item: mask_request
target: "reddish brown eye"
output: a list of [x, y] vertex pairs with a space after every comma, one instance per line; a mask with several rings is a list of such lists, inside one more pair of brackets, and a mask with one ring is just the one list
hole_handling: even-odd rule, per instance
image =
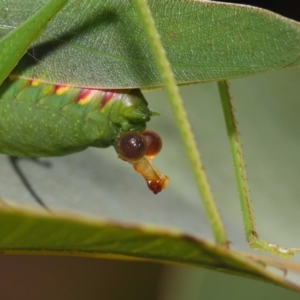
[[146, 130], [142, 133], [146, 140], [147, 148], [146, 155], [152, 158], [156, 156], [160, 151], [162, 147], [162, 140], [160, 136], [155, 132], [150, 130]]
[[146, 139], [141, 133], [137, 132], [126, 132], [121, 134], [117, 142], [117, 146], [118, 152], [119, 157], [125, 160], [132, 161], [138, 160], [140, 159], [145, 155], [147, 146]]

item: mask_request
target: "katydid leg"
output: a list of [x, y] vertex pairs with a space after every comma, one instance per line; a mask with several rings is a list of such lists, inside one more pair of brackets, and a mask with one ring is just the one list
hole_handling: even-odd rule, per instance
[[42, 166], [47, 168], [52, 167], [50, 163], [46, 161], [42, 161], [36, 158], [20, 158], [12, 156], [9, 156], [9, 160], [13, 168], [19, 177], [21, 181], [28, 191], [38, 204], [39, 204], [48, 211], [50, 211], [50, 210], [41, 198], [40, 198], [31, 185], [28, 180], [27, 177], [20, 167], [19, 163], [20, 159], [28, 159]]
[[300, 252], [300, 249], [294, 248], [287, 248], [272, 244], [264, 240], [260, 239], [255, 226], [253, 210], [252, 211], [250, 196], [246, 178], [245, 166], [240, 142], [238, 133], [236, 120], [234, 115], [233, 108], [231, 103], [228, 85], [226, 81], [220, 81], [218, 84], [219, 91], [221, 98], [222, 106], [225, 119], [233, 163], [238, 190], [244, 224], [244, 228], [248, 244], [253, 249], [259, 250], [263, 252], [266, 252], [287, 258], [292, 256], [296, 252]]

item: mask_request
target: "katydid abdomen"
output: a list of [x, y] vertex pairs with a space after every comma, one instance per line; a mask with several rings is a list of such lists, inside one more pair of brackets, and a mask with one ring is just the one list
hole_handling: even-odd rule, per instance
[[107, 147], [111, 145], [120, 133], [131, 131], [143, 131], [146, 127], [146, 122], [150, 120], [151, 113], [143, 96], [139, 90], [123, 91], [98, 90], [94, 89], [85, 89], [69, 86], [49, 84], [14, 78], [6, 80], [0, 88], [0, 152], [10, 155], [24, 157], [60, 156], [80, 151], [90, 146], [100, 147]]
[[[101, 148], [113, 145], [121, 158], [131, 164], [145, 179], [150, 189], [156, 194], [166, 187], [169, 178], [158, 171], [156, 167], [152, 165], [151, 160], [158, 152], [161, 146], [156, 140], [159, 136], [151, 131], [143, 134], [152, 113], [140, 90], [105, 90], [81, 88], [70, 86], [50, 84], [17, 78], [11, 76], [0, 86], [0, 153], [21, 157], [34, 157], [61, 156], [81, 151], [91, 146]], [[154, 143], [156, 150], [152, 150]], [[150, 135], [152, 142], [148, 139]]]

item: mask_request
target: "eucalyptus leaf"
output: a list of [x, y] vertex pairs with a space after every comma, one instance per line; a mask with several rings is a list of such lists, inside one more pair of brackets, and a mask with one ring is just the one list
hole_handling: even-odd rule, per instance
[[[292, 283], [265, 270], [263, 258], [252, 259], [224, 248], [187, 235], [179, 231], [169, 230], [147, 225], [139, 226], [131, 226], [99, 219], [86, 218], [63, 214], [57, 212], [53, 215], [26, 209], [21, 210], [8, 206], [0, 208], [0, 230], [1, 242], [0, 249], [3, 253], [12, 254], [21, 252], [31, 254], [49, 254], [61, 253], [99, 257], [129, 259], [153, 260], [158, 261], [183, 263], [217, 270], [264, 280], [300, 292], [300, 288]], [[31, 238], [27, 239], [30, 234]]]
[[[164, 0], [160, 1], [150, 0], [149, 4], [178, 84], [186, 84], [196, 82], [202, 82], [246, 76], [285, 67], [299, 65], [300, 43], [300, 25], [296, 22], [262, 9], [248, 6], [206, 1], [179, 1]], [[49, 26], [41, 39], [32, 47], [15, 72], [22, 76], [57, 83], [65, 83], [77, 85], [109, 88], [128, 88], [132, 87], [147, 88], [161, 85], [160, 78], [135, 10], [130, 1], [114, 0], [99, 1], [95, 0], [70, 0]], [[6, 0], [5, 9], [0, 11], [0, 37], [4, 36], [13, 28], [25, 21], [44, 1], [24, 0]]]

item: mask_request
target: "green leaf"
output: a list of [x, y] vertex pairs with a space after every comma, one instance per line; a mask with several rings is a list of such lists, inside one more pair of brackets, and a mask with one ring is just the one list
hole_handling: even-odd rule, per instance
[[[266, 271], [263, 266], [268, 265], [268, 260], [262, 258], [250, 259], [246, 256], [214, 246], [196, 237], [184, 234], [180, 231], [171, 231], [143, 225], [131, 226], [126, 223], [87, 219], [83, 216], [73, 217], [58, 213], [51, 215], [15, 208], [4, 208], [0, 212], [0, 248], [6, 253], [37, 253], [54, 254], [71, 253], [94, 256], [107, 255], [126, 257], [142, 257], [162, 261], [174, 261], [202, 266], [265, 280], [299, 291], [298, 287]], [[138, 25], [129, 2], [104, 1], [100, 3], [91, 1], [73, 3], [64, 13], [65, 23], [57, 19], [61, 27], [51, 28], [44, 37], [45, 44], [35, 46], [29, 56], [30, 61], [24, 60], [20, 66], [28, 76], [37, 76], [41, 79], [84, 85], [96, 85], [111, 76], [107, 83], [126, 87], [132, 85], [142, 86], [141, 79], [146, 79], [144, 86], [160, 85], [152, 59], [143, 40], [143, 35]], [[157, 16], [162, 10], [161, 5], [173, 8], [180, 4], [180, 9], [170, 10], [176, 15], [180, 11], [185, 17], [183, 21], [191, 19], [190, 27], [208, 14], [210, 21], [217, 19], [219, 31], [210, 23], [203, 32], [211, 30], [211, 37], [215, 33], [226, 47], [215, 51], [215, 39], [199, 39], [206, 55], [197, 51], [195, 56], [200, 60], [189, 65], [185, 59], [195, 58], [187, 45], [199, 28], [199, 23], [196, 31], [185, 31], [188, 38], [178, 43], [180, 33], [168, 35], [170, 30], [161, 31], [165, 41], [169, 37], [176, 41], [170, 45], [180, 46], [181, 52], [174, 53], [174, 57], [180, 57], [180, 62], [172, 60], [172, 51], [168, 48], [173, 67], [181, 83], [197, 80], [206, 81], [226, 76], [230, 77], [248, 75], [272, 69], [299, 64], [299, 24], [256, 9], [204, 2], [160, 1], [162, 2], [150, 2], [158, 5], [154, 8]], [[95, 183], [93, 190], [86, 190], [82, 202], [74, 197], [68, 197], [70, 202], [63, 204], [70, 209], [74, 207], [78, 210], [89, 209], [93, 214], [97, 214], [96, 206], [102, 215], [112, 211], [108, 201], [119, 207], [121, 221], [124, 214], [132, 213], [140, 223], [146, 224], [145, 219], [155, 220], [148, 209], [154, 201], [155, 212], [154, 217], [161, 217], [165, 222], [172, 221], [175, 208], [169, 209], [174, 195], [182, 201], [182, 206], [176, 203], [182, 225], [193, 228], [193, 221], [198, 225], [201, 220], [198, 214], [195, 221], [184, 215], [184, 209], [189, 206], [194, 213], [196, 205], [191, 200], [198, 201], [191, 190], [192, 181], [180, 168], [184, 162], [184, 153], [174, 160], [173, 156], [180, 145], [176, 140], [169, 141], [170, 151], [166, 151], [165, 160], [169, 159], [168, 172], [172, 175], [173, 193], [168, 194], [171, 188], [165, 191], [165, 202], [161, 202], [162, 198], [145, 198], [145, 192], [137, 193], [139, 184], [145, 190], [141, 183], [135, 180], [131, 182], [134, 189], [135, 198], [131, 197], [128, 185], [118, 198], [123, 202], [116, 203], [116, 194], [121, 180], [127, 180], [129, 175], [122, 176], [117, 168], [113, 171], [112, 165], [105, 167], [106, 157], [97, 166], [99, 173], [93, 171], [89, 180]], [[27, 15], [24, 20], [32, 14], [32, 10], [27, 8], [37, 4], [32, 1], [5, 1], [7, 10], [0, 11], [0, 21], [7, 25], [1, 27], [3, 35], [9, 31], [6, 26], [16, 27], [24, 19], [12, 16], [8, 13], [13, 12], [20, 16]], [[49, 191], [41, 196], [53, 198], [56, 191], [60, 195], [55, 200], [61, 203], [66, 190], [64, 181], [71, 174], [77, 180], [77, 184], [70, 187], [76, 194], [82, 181], [88, 180], [77, 171], [68, 174], [61, 182], [56, 178], [53, 189], [49, 188], [48, 173], [44, 180]], [[229, 185], [225, 184], [226, 176], [216, 177], [215, 183], [221, 200], [235, 198], [235, 193], [228, 195]], [[212, 152], [221, 149], [217, 156], [225, 154], [226, 145], [221, 147], [211, 147], [208, 153], [208, 160], [214, 160], [212, 164], [217, 164]], [[14, 192], [19, 183], [14, 185], [6, 172], [0, 175], [8, 178], [8, 185], [1, 180], [1, 195], [12, 184]], [[203, 125], [198, 113], [203, 109], [202, 104], [198, 111], [194, 106], [192, 112], [196, 113], [197, 129], [212, 127]], [[242, 34], [247, 33], [247, 39], [243, 40], [242, 46], [247, 45], [249, 31], [254, 37], [249, 44], [250, 49], [241, 47]], [[241, 15], [245, 16], [238, 20], [244, 32], [237, 32], [237, 23], [231, 21]], [[170, 139], [174, 131], [167, 123], [165, 136]], [[288, 265], [283, 262], [273, 261], [274, 265], [289, 269]], [[113, 42], [109, 38], [118, 23], [118, 31]], [[165, 21], [169, 16], [169, 11], [159, 25], [160, 30], [164, 30]], [[105, 187], [114, 195], [107, 198], [102, 194]], [[206, 13], [197, 15], [197, 7], [206, 8]], [[126, 196], [135, 202], [135, 206], [130, 206], [130, 202], [123, 201]], [[263, 181], [262, 195], [266, 187], [266, 182], [273, 182], [269, 178]], [[272, 232], [278, 224], [281, 214], [272, 225]], [[85, 15], [72, 19], [77, 10]], [[266, 117], [263, 121], [256, 132], [265, 127]], [[260, 24], [265, 39], [261, 39], [261, 32], [256, 28]], [[96, 10], [93, 21], [90, 14], [92, 7]], [[101, 168], [106, 171], [103, 178], [99, 179]], [[99, 65], [103, 56], [108, 64]], [[102, 179], [110, 184], [104, 184], [97, 190]], [[246, 10], [250, 14], [248, 18], [240, 10]], [[98, 205], [102, 198], [107, 206]], [[171, 29], [176, 29], [177, 22], [170, 25]], [[226, 15], [220, 18], [219, 11], [224, 11]], [[224, 184], [223, 189], [217, 187], [220, 181]], [[278, 174], [278, 169], [274, 169], [270, 175]], [[278, 146], [270, 148], [273, 155]], [[196, 74], [196, 79], [189, 78], [190, 74]], [[98, 11], [103, 14], [105, 18], [99, 18]], [[97, 196], [95, 201], [91, 196], [94, 192]], [[223, 58], [220, 53], [226, 58], [233, 56], [230, 61]], [[236, 66], [234, 61], [239, 61], [242, 65]], [[238, 215], [235, 210], [230, 217]], [[31, 63], [31, 68], [27, 68], [27, 62]], [[231, 41], [239, 41], [231, 46]], [[84, 40], [87, 34], [91, 39]], [[206, 136], [204, 144], [210, 139]], [[109, 177], [108, 171], [115, 175]], [[80, 42], [81, 36], [86, 43]], [[218, 13], [212, 14], [213, 8]], [[22, 197], [22, 192], [15, 198]], [[70, 29], [66, 35], [67, 25]], [[260, 48], [261, 43], [267, 47]], [[227, 207], [232, 205], [225, 201]], [[190, 11], [184, 8], [189, 5]], [[176, 63], [180, 66], [177, 72]], [[177, 174], [181, 179], [176, 181]], [[17, 6], [19, 10], [11, 10]], [[41, 57], [39, 52], [45, 51]], [[272, 134], [276, 131], [272, 126]], [[140, 217], [141, 210], [145, 214]], [[273, 202], [275, 197], [269, 197]], [[252, 125], [257, 126], [256, 120]], [[201, 135], [198, 140], [203, 141]], [[98, 35], [101, 39], [99, 45]], [[230, 169], [230, 164], [225, 168]], [[268, 39], [271, 33], [272, 39]]]
[[179, 231], [169, 230], [147, 225], [140, 226], [126, 225], [106, 220], [87, 218], [57, 213], [53, 214], [43, 213], [33, 210], [23, 209], [6, 206], [0, 209], [0, 234], [1, 238], [0, 249], [1, 253], [14, 254], [20, 253], [52, 255], [62, 253], [82, 256], [159, 261], [164, 262], [181, 263], [208, 268], [267, 281], [300, 292], [300, 288], [284, 279], [265, 270], [263, 258], [252, 259], [237, 253], [185, 234]]
[[[299, 65], [300, 43], [300, 27], [298, 23], [262, 9], [246, 6], [203, 1], [157, 1], [151, 0], [149, 4], [178, 83], [182, 84], [240, 77], [285, 67]], [[40, 42], [35, 44], [20, 65], [16, 72], [28, 78], [35, 78], [56, 83], [60, 82], [83, 86], [112, 87], [119, 88], [161, 86], [161, 82], [151, 53], [133, 6], [130, 1], [113, 0], [105, 1], [92, 0], [86, 1], [73, 0], [68, 3], [47, 29]], [[7, 0], [5, 10], [0, 11], [0, 37], [8, 33], [10, 29], [25, 21], [33, 13], [27, 7], [36, 8], [36, 0]]]
[[63, 6], [68, 0], [56, 1], [58, 0], [52, 0], [47, 3], [43, 8], [17, 28], [6, 35], [0, 42], [0, 68], [1, 72], [0, 79], [0, 84], [1, 84], [17, 64], [21, 58], [25, 53], [29, 46], [31, 44], [39, 37], [46, 27], [48, 23], [54, 16]]

